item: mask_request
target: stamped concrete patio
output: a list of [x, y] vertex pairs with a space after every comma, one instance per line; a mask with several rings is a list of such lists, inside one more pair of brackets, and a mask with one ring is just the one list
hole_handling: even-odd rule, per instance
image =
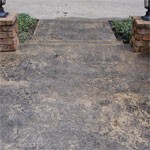
[[36, 32], [32, 40], [27, 43], [19, 46], [18, 51], [10, 53], [0, 53], [0, 150], [150, 150], [150, 73], [149, 58], [133, 52], [128, 45], [124, 45], [116, 40], [107, 21], [103, 20], [77, 19], [70, 18], [69, 19], [47, 20], [41, 20], [38, 25]]

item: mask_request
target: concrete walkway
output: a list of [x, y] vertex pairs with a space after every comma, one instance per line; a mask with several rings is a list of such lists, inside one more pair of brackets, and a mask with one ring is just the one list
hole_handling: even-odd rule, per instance
[[139, 16], [144, 15], [146, 11], [144, 9], [144, 0], [8, 0], [7, 3], [6, 7], [9, 12], [21, 12], [28, 13], [33, 16], [40, 19], [50, 19], [60, 17], [75, 17], [94, 18], [110, 18], [114, 17], [125, 18], [129, 16]]
[[0, 150], [150, 150], [150, 107], [149, 90], [150, 86], [149, 73], [149, 58], [133, 53], [129, 46], [125, 46], [116, 40], [107, 21], [83, 19], [61, 19], [59, 20], [50, 20], [40, 21], [33, 39], [27, 44], [21, 45], [17, 52], [11, 53], [0, 53]]

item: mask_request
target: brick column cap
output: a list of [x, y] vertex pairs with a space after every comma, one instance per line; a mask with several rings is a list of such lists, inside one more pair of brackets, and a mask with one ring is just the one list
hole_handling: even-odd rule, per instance
[[0, 26], [9, 26], [14, 25], [17, 19], [18, 14], [14, 13], [10, 13], [6, 18], [0, 18]]
[[150, 29], [150, 21], [145, 21], [139, 16], [133, 16], [132, 18], [138, 28]]

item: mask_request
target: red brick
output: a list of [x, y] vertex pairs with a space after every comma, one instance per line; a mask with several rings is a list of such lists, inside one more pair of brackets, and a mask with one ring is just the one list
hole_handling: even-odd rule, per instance
[[19, 41], [18, 38], [14, 41], [14, 44], [10, 45], [0, 45], [0, 52], [4, 52], [15, 51], [17, 49]]
[[146, 41], [135, 41], [135, 46], [140, 47], [144, 47], [148, 46], [148, 42]]
[[17, 33], [16, 34], [15, 28], [13, 31], [7, 32], [0, 32], [0, 38], [2, 39], [11, 38], [15, 37]]
[[10, 15], [6, 18], [0, 18], [0, 52], [13, 51], [15, 51], [16, 50], [19, 43], [18, 34], [17, 16], [16, 14], [8, 14]]
[[1, 39], [0, 40], [0, 45], [10, 45], [14, 44], [17, 39], [17, 36], [13, 38]]
[[133, 46], [135, 42], [135, 38], [136, 37], [132, 36], [130, 42], [131, 47], [133, 47]]
[[133, 25], [133, 28], [134, 32], [138, 30], [137, 29], [135, 22]]
[[17, 34], [18, 34], [18, 24], [16, 23], [14, 27]]
[[133, 48], [134, 43], [132, 42], [134, 41], [130, 40], [130, 46]]
[[10, 32], [14, 30], [15, 28], [17, 32], [18, 28], [17, 30], [18, 26], [16, 22], [14, 25], [10, 26], [0, 26], [0, 32]]
[[4, 52], [15, 51], [16, 50], [14, 46], [12, 45], [0, 45], [0, 52]]
[[134, 44], [133, 48], [134, 52], [140, 52], [140, 47], [136, 47]]
[[144, 29], [138, 28], [137, 31], [138, 34], [150, 34], [150, 29], [146, 29], [142, 28]]
[[135, 52], [139, 52], [142, 51], [140, 52], [146, 51], [150, 51], [150, 22], [144, 21], [140, 18], [142, 17], [132, 17], [133, 21], [133, 25], [131, 33], [131, 37], [130, 44], [133, 48]]
[[136, 20], [141, 20], [141, 17], [139, 16], [134, 16], [131, 18], [135, 21]]
[[149, 21], [145, 21], [141, 19], [139, 20], [134, 21], [136, 22], [136, 26], [139, 28], [141, 28], [150, 29], [150, 22]]
[[5, 18], [0, 18], [0, 26], [10, 26], [14, 25], [17, 19], [17, 14], [10, 14]]
[[135, 34], [135, 39], [139, 41], [143, 39], [143, 35], [139, 34]]
[[150, 41], [150, 33], [149, 35], [145, 35], [143, 36], [143, 40], [148, 41]]

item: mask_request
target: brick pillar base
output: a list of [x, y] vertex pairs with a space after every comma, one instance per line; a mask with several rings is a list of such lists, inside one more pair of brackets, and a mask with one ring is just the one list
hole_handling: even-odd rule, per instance
[[133, 25], [131, 33], [131, 37], [130, 44], [132, 48], [133, 46], [134, 51], [137, 52], [150, 52], [150, 21], [144, 21], [140, 18], [142, 17], [132, 17], [133, 23]]
[[17, 14], [10, 14], [5, 18], [0, 18], [0, 52], [2, 52], [15, 51], [17, 48], [19, 42], [18, 37], [18, 33], [17, 18]]

